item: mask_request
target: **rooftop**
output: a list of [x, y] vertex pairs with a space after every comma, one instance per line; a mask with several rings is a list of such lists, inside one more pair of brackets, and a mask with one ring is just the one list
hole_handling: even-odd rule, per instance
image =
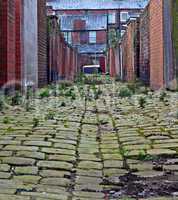
[[66, 10], [88, 10], [105, 9], [141, 9], [145, 8], [148, 3], [149, 0], [47, 0], [47, 5], [49, 6], [53, 6], [53, 9]]

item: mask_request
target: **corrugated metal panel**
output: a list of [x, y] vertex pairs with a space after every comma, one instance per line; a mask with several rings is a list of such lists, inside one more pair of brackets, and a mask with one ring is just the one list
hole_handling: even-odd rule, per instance
[[110, 0], [47, 0], [47, 5], [55, 7], [53, 8], [56, 9], [66, 10], [92, 9], [120, 9], [118, 8], [126, 9], [124, 8], [132, 9], [136, 9], [145, 8], [148, 3], [149, 0]]
[[60, 15], [61, 26], [61, 30], [64, 31], [69, 31], [74, 29], [74, 21], [79, 19], [82, 20], [86, 21], [86, 25], [85, 30], [102, 30], [107, 28], [107, 16], [105, 15], [79, 15], [75, 16], [71, 15], [71, 16], [62, 15], [61, 17]]
[[106, 48], [106, 44], [84, 44], [86, 45], [82, 45], [78, 46], [78, 52], [81, 53], [103, 53]]

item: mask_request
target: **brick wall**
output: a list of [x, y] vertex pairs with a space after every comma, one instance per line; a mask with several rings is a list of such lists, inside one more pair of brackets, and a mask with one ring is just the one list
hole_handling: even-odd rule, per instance
[[47, 79], [47, 27], [46, 10], [46, 0], [42, 0], [38, 1], [38, 86], [41, 87], [47, 84], [48, 80]]
[[0, 0], [0, 86], [2, 86], [7, 82], [15, 80], [15, 1], [13, 0]]
[[163, 53], [163, 42], [164, 44], [163, 37], [163, 1], [161, 0], [151, 0], [150, 3], [150, 49], [150, 84], [152, 89], [158, 89], [164, 87], [164, 65], [163, 58], [164, 60]]
[[139, 44], [138, 35], [138, 29], [139, 25], [138, 21], [131, 21], [129, 25], [128, 26], [127, 30], [125, 33], [121, 42], [122, 56], [122, 68], [123, 80], [128, 81], [133, 81], [136, 77], [138, 69], [139, 59], [139, 55], [138, 48]]
[[50, 26], [50, 32], [48, 36], [49, 43], [48, 46], [49, 72], [49, 82], [57, 81], [58, 80], [63, 79], [70, 80], [74, 80], [75, 77], [78, 70], [79, 70], [78, 65], [79, 67], [79, 57], [76, 50], [69, 46], [65, 41], [63, 35], [58, 31], [58, 27], [57, 18], [53, 16], [49, 18]]
[[21, 0], [16, 0], [15, 3], [16, 11], [15, 16], [16, 14], [16, 27], [15, 25], [16, 33], [15, 31], [16, 35], [16, 66], [15, 71], [16, 79], [20, 84], [22, 80], [22, 76], [23, 60], [23, 42], [22, 31], [23, 17], [22, 19], [23, 13], [23, 5]]
[[96, 36], [96, 43], [100, 43], [98, 44], [102, 43], [100, 44], [106, 44], [107, 42], [107, 35], [106, 31], [97, 31]]
[[147, 7], [143, 13], [140, 18], [140, 53], [139, 70], [139, 76], [140, 80], [147, 84], [149, 84], [150, 80], [150, 46], [149, 23], [149, 7]]

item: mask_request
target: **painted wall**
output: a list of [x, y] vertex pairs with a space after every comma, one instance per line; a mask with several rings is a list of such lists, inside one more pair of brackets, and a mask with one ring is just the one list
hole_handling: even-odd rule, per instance
[[23, 77], [23, 85], [34, 85], [34, 87], [37, 87], [38, 85], [38, 33], [38, 25], [37, 18], [38, 20], [37, 11], [37, 1], [35, 0], [23, 0], [23, 27], [22, 25], [23, 33], [23, 46], [24, 58]]
[[13, 0], [0, 0], [0, 87], [4, 85], [6, 83], [11, 81], [11, 82], [15, 80], [15, 1]]

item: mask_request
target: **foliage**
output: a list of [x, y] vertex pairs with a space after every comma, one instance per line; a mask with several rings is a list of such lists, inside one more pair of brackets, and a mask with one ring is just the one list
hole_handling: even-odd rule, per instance
[[43, 90], [42, 88], [39, 94], [39, 95], [41, 99], [44, 98], [49, 97], [50, 96], [50, 92], [48, 88], [43, 88]]
[[118, 43], [119, 39], [117, 32], [117, 30], [113, 28], [109, 30], [109, 43], [110, 47], [116, 48]]
[[146, 150], [140, 150], [139, 152], [138, 159], [142, 161], [151, 161], [157, 159], [157, 157], [158, 156], [154, 155], [147, 154]]
[[66, 106], [66, 103], [64, 101], [60, 103], [62, 104], [59, 106], [64, 107]]
[[9, 117], [7, 116], [6, 115], [3, 119], [3, 123], [5, 124], [9, 124], [11, 121]]
[[139, 105], [141, 108], [145, 108], [146, 102], [146, 97], [141, 96], [138, 101]]
[[178, 119], [178, 111], [177, 109], [176, 115], [176, 119]]
[[131, 91], [132, 91], [133, 95], [135, 93], [138, 88], [137, 89], [137, 84], [135, 82], [131, 82], [127, 84], [128, 89]]
[[130, 97], [132, 96], [132, 92], [131, 91], [128, 87], [124, 86], [123, 88], [122, 86], [119, 92], [119, 95], [121, 98]]
[[54, 120], [55, 116], [55, 111], [49, 110], [45, 117], [46, 120]]
[[68, 120], [67, 119], [63, 119], [62, 122], [65, 128], [69, 128]]
[[164, 91], [163, 90], [160, 94], [160, 98], [159, 96], [160, 101], [165, 102], [166, 96], [167, 98], [167, 93]]
[[94, 99], [96, 100], [99, 99], [99, 98], [102, 93], [102, 91], [99, 86], [98, 89], [95, 85], [91, 85], [93, 86], [91, 87], [94, 95]]
[[2, 97], [0, 95], [0, 110], [1, 112], [4, 108], [4, 103]]
[[19, 105], [22, 103], [22, 96], [20, 92], [16, 91], [14, 96], [12, 96], [11, 103], [12, 106]]
[[33, 120], [32, 125], [33, 123], [33, 128], [35, 128], [39, 125], [39, 121], [40, 122], [38, 118], [34, 117]]
[[129, 155], [129, 150], [125, 148], [121, 145], [119, 148], [119, 153], [121, 154], [123, 161], [123, 169], [129, 170], [130, 169], [129, 165], [127, 161], [128, 153]]

